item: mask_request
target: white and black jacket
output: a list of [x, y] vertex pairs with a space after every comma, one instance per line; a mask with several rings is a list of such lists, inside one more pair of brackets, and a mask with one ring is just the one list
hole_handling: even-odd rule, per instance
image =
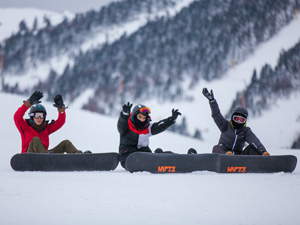
[[132, 153], [133, 152], [141, 150], [139, 149], [147, 148], [149, 152], [150, 151], [151, 151], [149, 147], [149, 137], [153, 135], [155, 135], [164, 131], [174, 123], [175, 123], [170, 117], [161, 121], [153, 123], [148, 123], [145, 127], [144, 129], [137, 130], [132, 120], [131, 119], [131, 115], [126, 116], [121, 111], [121, 113], [118, 120], [118, 130], [120, 134], [120, 141], [119, 150], [120, 154]]

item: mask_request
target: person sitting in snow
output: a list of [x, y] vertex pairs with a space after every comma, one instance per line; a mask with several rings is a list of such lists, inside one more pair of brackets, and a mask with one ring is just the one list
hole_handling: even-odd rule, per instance
[[[213, 95], [213, 91], [209, 92], [207, 88], [203, 88], [203, 94], [209, 101], [212, 113], [212, 116], [221, 133], [218, 145], [214, 146], [212, 151], [213, 153], [222, 154], [233, 155], [231, 154], [240, 155], [260, 155], [269, 156], [270, 154], [268, 153], [263, 145], [249, 127], [246, 127], [248, 113], [247, 109], [241, 107], [237, 107], [232, 113], [230, 121], [226, 120], [221, 113], [218, 104]], [[244, 148], [245, 142], [249, 144], [246, 148]]]
[[[125, 162], [127, 158], [131, 153], [140, 151], [141, 152], [152, 152], [148, 145], [149, 145], [149, 138], [151, 135], [155, 135], [164, 131], [176, 122], [177, 117], [182, 114], [177, 109], [172, 111], [172, 116], [158, 122], [151, 123], [150, 110], [149, 108], [141, 104], [136, 105], [133, 109], [131, 114], [131, 110], [132, 104], [128, 103], [123, 105], [123, 109], [120, 114], [117, 125], [120, 135], [119, 156], [120, 162], [123, 168], [125, 168]], [[161, 148], [154, 152], [161, 152]]]
[[[48, 151], [49, 143], [49, 135], [60, 129], [64, 125], [66, 117], [65, 109], [66, 109], [61, 95], [56, 95], [54, 99], [55, 104], [54, 105], [58, 110], [58, 119], [49, 123], [46, 119], [47, 112], [44, 106], [38, 103], [42, 103], [40, 100], [43, 96], [42, 92], [35, 91], [28, 100], [24, 101], [22, 106], [18, 109], [14, 115], [14, 120], [15, 124], [21, 135], [22, 141], [22, 148], [21, 153], [49, 153], [47, 152], [56, 153], [82, 153], [82, 151], [76, 149], [72, 143], [68, 140], [64, 140], [58, 145], [52, 149]], [[30, 107], [29, 115], [31, 119], [24, 119], [23, 117], [25, 113]], [[91, 153], [88, 150], [87, 153]]]

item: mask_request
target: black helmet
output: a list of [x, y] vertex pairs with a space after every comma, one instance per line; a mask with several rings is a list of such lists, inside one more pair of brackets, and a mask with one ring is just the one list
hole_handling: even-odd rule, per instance
[[247, 109], [242, 107], [238, 107], [236, 108], [235, 108], [232, 114], [231, 118], [231, 122], [233, 126], [235, 129], [239, 129], [245, 126], [247, 121], [248, 113]]
[[47, 113], [45, 107], [43, 105], [39, 104], [36, 104], [31, 106], [28, 116], [29, 114], [31, 121], [35, 121], [33, 119], [34, 113], [39, 112], [41, 112], [45, 114], [44, 120], [42, 121], [45, 121]]
[[139, 104], [135, 106], [132, 111], [132, 116], [134, 116], [140, 113], [146, 116], [148, 116], [151, 112], [149, 108], [144, 105], [140, 104]]
[[246, 108], [242, 107], [236, 107], [233, 112], [233, 115], [241, 115], [245, 117], [246, 119], [248, 116], [248, 112]]
[[[131, 120], [134, 124], [137, 129], [142, 129], [148, 126], [151, 121], [151, 117], [149, 115], [151, 112], [149, 108], [144, 105], [140, 104], [138, 104], [133, 108], [131, 116]], [[146, 116], [146, 120], [144, 122], [140, 122], [137, 118], [137, 114], [138, 114], [140, 113]]]

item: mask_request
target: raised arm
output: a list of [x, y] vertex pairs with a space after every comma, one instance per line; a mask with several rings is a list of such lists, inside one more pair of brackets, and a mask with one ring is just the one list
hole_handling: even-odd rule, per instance
[[177, 108], [176, 110], [172, 109], [172, 115], [169, 117], [165, 119], [158, 122], [152, 124], [151, 127], [151, 134], [154, 135], [155, 135], [164, 131], [168, 128], [173, 124], [175, 123], [178, 116], [182, 114], [180, 113]]
[[119, 133], [121, 134], [119, 135], [123, 135], [129, 128], [128, 125], [128, 121], [130, 114], [132, 105], [129, 101], [128, 103], [123, 105], [123, 109], [120, 114], [117, 125]]
[[213, 91], [212, 89], [210, 93], [207, 89], [208, 88], [203, 88], [202, 94], [209, 100], [210, 107], [211, 109], [212, 117], [214, 120], [214, 121], [218, 127], [221, 132], [222, 132], [227, 128], [228, 124], [228, 122], [221, 113], [219, 107], [215, 98], [214, 97]]

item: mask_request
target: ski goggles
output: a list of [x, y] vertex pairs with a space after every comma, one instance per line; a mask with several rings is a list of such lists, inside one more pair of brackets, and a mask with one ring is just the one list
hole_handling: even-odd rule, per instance
[[151, 112], [149, 108], [148, 107], [144, 107], [139, 110], [139, 112], [143, 114], [150, 114]]
[[41, 119], [44, 119], [45, 115], [46, 114], [41, 112], [38, 112], [34, 113], [30, 113], [29, 116], [32, 116], [36, 118], [37, 120], [40, 116]]
[[238, 123], [239, 124], [245, 123], [247, 119], [245, 117], [238, 115], [234, 115], [233, 118], [234, 122]]

